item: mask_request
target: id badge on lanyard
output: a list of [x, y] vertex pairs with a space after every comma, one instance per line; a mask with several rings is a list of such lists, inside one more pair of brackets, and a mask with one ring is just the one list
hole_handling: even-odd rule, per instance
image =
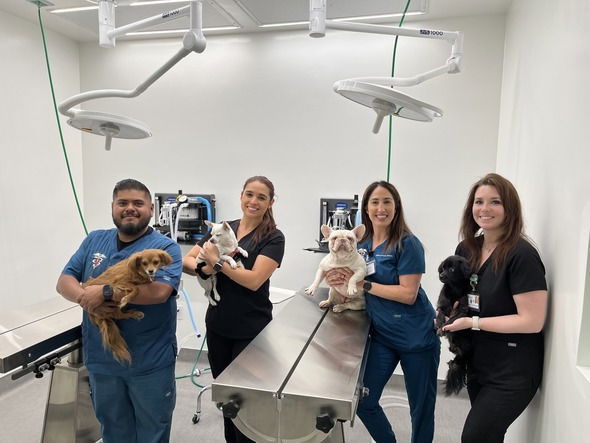
[[366, 265], [366, 276], [368, 276], [372, 275], [376, 272], [375, 263], [375, 259], [371, 257], [372, 253], [371, 255], [366, 249], [359, 249], [358, 251], [361, 255], [365, 261]]
[[470, 279], [471, 291], [467, 294], [468, 298], [468, 304], [469, 310], [476, 314], [480, 312], [479, 294], [476, 289], [478, 281], [478, 275], [473, 273]]

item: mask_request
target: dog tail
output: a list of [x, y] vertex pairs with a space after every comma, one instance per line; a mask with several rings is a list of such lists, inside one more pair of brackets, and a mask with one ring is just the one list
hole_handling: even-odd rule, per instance
[[444, 385], [445, 385], [445, 392], [446, 396], [450, 396], [452, 394], [458, 394], [466, 383], [467, 371], [466, 362], [464, 359], [457, 356], [452, 360], [447, 363], [449, 367]]
[[104, 347], [111, 350], [115, 359], [121, 363], [125, 362], [130, 365], [131, 361], [131, 356], [124, 338], [123, 338], [117, 325], [112, 319], [100, 319], [97, 325], [101, 333]]

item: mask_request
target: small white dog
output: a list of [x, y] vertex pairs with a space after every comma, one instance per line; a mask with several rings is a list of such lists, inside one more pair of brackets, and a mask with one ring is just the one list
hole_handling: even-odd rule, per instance
[[[227, 222], [213, 223], [209, 221], [204, 221], [211, 229], [211, 238], [208, 240], [218, 248], [220, 256], [220, 260], [229, 263], [232, 269], [243, 266], [239, 260], [237, 263], [231, 255], [237, 253], [244, 257], [248, 257], [248, 252], [238, 246], [238, 241], [233, 231]], [[216, 288], [216, 283], [217, 279], [215, 274], [211, 275], [208, 279], [204, 280], [197, 274], [198, 281], [205, 290], [205, 295], [208, 299], [211, 305], [216, 306], [220, 300], [220, 296]], [[197, 257], [197, 262], [201, 263], [204, 261]]]
[[319, 303], [320, 308], [333, 306], [333, 312], [341, 312], [345, 310], [361, 310], [365, 308], [364, 292], [357, 289], [357, 283], [365, 278], [366, 272], [366, 265], [362, 256], [358, 253], [356, 248], [358, 240], [364, 235], [365, 226], [361, 224], [352, 230], [333, 230], [327, 225], [321, 225], [321, 232], [328, 241], [329, 253], [320, 263], [315, 279], [305, 293], [309, 295], [313, 295], [328, 271], [335, 268], [347, 267], [354, 272], [348, 283], [337, 287], [330, 288], [328, 299]]

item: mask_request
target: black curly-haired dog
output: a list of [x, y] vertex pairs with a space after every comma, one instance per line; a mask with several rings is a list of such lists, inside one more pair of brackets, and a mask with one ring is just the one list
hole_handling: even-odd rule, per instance
[[471, 348], [471, 329], [452, 332], [443, 331], [443, 326], [452, 323], [458, 318], [468, 316], [468, 304], [467, 295], [470, 289], [469, 281], [472, 271], [469, 262], [461, 256], [454, 255], [445, 259], [438, 268], [439, 278], [443, 284], [437, 303], [437, 312], [436, 323], [437, 335], [441, 336], [445, 335], [449, 342], [449, 349], [456, 357], [447, 363], [449, 367], [445, 382], [445, 395], [458, 394], [466, 382], [467, 368], [467, 358]]

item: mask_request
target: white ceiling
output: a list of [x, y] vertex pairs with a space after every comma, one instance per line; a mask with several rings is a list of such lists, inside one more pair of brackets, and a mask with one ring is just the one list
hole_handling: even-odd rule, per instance
[[[308, 20], [309, 0], [203, 0], [203, 27], [238, 26], [239, 30], [225, 31], [212, 31], [211, 33], [231, 33], [276, 31], [278, 28], [261, 28], [260, 25], [281, 22], [303, 21]], [[42, 15], [44, 26], [79, 42], [98, 41], [97, 11], [93, 10], [63, 14], [50, 14], [51, 9], [81, 6], [92, 6], [97, 0], [48, 0], [56, 6], [42, 8]], [[494, 14], [504, 14], [513, 0], [411, 0], [409, 11], [426, 8], [428, 14], [417, 16], [408, 16], [405, 21], [434, 19], [447, 17]], [[407, 0], [328, 0], [328, 18], [335, 18], [397, 13], [403, 12]], [[184, 6], [189, 3], [181, 1], [169, 0], [170, 4], [161, 4], [137, 6], [126, 6], [132, 0], [120, 0], [116, 12], [116, 27]], [[0, 10], [37, 23], [37, 6], [26, 0], [1, 0]], [[188, 17], [176, 20], [153, 27], [152, 30], [175, 29], [188, 28]], [[297, 27], [279, 28], [282, 29], [297, 29]], [[304, 30], [305, 24], [298, 27]]]

